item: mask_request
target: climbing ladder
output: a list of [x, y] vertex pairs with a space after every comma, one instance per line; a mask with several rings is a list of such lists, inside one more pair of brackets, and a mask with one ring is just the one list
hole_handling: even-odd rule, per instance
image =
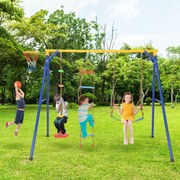
[[[93, 103], [94, 101], [94, 89], [95, 91], [94, 83], [94, 79], [92, 85], [94, 86], [86, 86], [82, 85], [83, 80], [83, 76], [88, 75], [92, 75], [92, 76], [96, 73], [92, 70], [80, 70], [79, 75], [80, 73], [80, 84], [78, 92], [78, 96], [79, 98], [82, 94], [82, 89], [90, 89], [92, 90], [93, 98]], [[90, 146], [94, 147], [94, 127], [92, 127], [92, 133], [87, 135], [90, 137], [92, 137], [92, 145]], [[83, 139], [82, 132], [79, 133], [81, 133], [80, 136], [80, 147], [82, 147], [82, 142], [84, 138]]]

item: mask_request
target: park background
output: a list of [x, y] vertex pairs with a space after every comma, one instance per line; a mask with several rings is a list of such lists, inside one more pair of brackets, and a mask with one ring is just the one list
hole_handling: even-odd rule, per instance
[[[26, 116], [27, 122], [21, 136], [16, 140], [12, 138], [12, 133], [2, 129], [2, 154], [3, 154], [1, 162], [8, 161], [1, 164], [2, 174], [8, 173], [2, 177], [5, 179], [12, 177], [17, 178], [24, 178], [21, 170], [12, 175], [11, 170], [23, 164], [28, 169], [25, 174], [29, 174], [32, 171], [34, 175], [29, 175], [29, 179], [37, 177], [43, 177], [43, 174], [37, 175], [38, 168], [30, 168], [26, 166], [29, 162], [26, 160], [32, 136], [42, 78], [43, 70], [45, 59], [45, 49], [114, 49], [114, 44], [116, 41], [116, 29], [113, 23], [110, 27], [111, 31], [107, 31], [106, 26], [99, 23], [97, 18], [90, 21], [76, 16], [74, 12], [65, 12], [63, 6], [60, 6], [58, 10], [50, 13], [46, 10], [40, 10], [29, 17], [24, 16], [24, 10], [20, 5], [19, 1], [1, 0], [0, 3], [0, 69], [0, 88], [1, 118], [5, 118], [1, 123], [2, 128], [6, 120], [14, 117], [15, 102], [13, 85], [15, 80], [20, 80], [23, 84], [22, 88], [26, 95], [27, 110]], [[140, 82], [141, 73], [140, 66], [143, 65], [143, 91], [147, 92], [144, 101], [144, 105], [151, 105], [151, 98], [152, 64], [147, 58], [144, 53], [131, 54], [115, 53], [106, 54], [82, 53], [63, 53], [63, 80], [64, 86], [63, 91], [63, 95], [69, 103], [70, 107], [70, 119], [76, 119], [77, 101], [77, 93], [80, 79], [79, 72], [82, 69], [92, 69], [97, 73], [93, 76], [96, 89], [94, 95], [95, 102], [97, 106], [97, 112], [94, 114], [100, 114], [105, 111], [104, 117], [96, 115], [100, 123], [97, 127], [97, 136], [101, 139], [97, 140], [97, 146], [101, 146], [99, 153], [103, 155], [102, 160], [108, 155], [113, 155], [107, 157], [112, 164], [111, 168], [105, 164], [106, 168], [101, 171], [97, 166], [92, 169], [95, 174], [99, 170], [97, 177], [89, 171], [87, 176], [81, 173], [93, 166], [98, 159], [91, 161], [89, 151], [95, 153], [98, 157], [98, 151], [87, 148], [83, 151], [78, 149], [78, 136], [79, 128], [75, 121], [69, 124], [69, 130], [75, 137], [70, 140], [55, 143], [53, 137], [49, 138], [53, 145], [48, 152], [52, 152], [57, 144], [56, 154], [58, 157], [59, 147], [72, 147], [63, 151], [61, 157], [65, 156], [67, 150], [75, 156], [74, 166], [78, 165], [78, 158], [77, 154], [81, 157], [81, 152], [86, 158], [80, 164], [87, 162], [89, 164], [83, 168], [72, 169], [74, 173], [77, 169], [78, 173], [69, 175], [70, 179], [76, 179], [79, 177], [86, 179], [96, 178], [103, 179], [116, 179], [120, 177], [125, 179], [128, 172], [128, 163], [132, 160], [125, 152], [129, 151], [136, 150], [136, 153], [132, 155], [137, 164], [130, 168], [139, 166], [143, 161], [148, 161], [144, 166], [149, 167], [149, 160], [145, 154], [137, 158], [142, 151], [139, 147], [144, 145], [143, 142], [127, 149], [119, 157], [116, 150], [125, 148], [120, 142], [121, 137], [112, 131], [114, 121], [111, 124], [109, 106], [112, 93], [112, 79], [115, 79], [116, 83], [115, 91], [117, 95], [117, 103], [119, 103], [122, 96], [125, 91], [129, 91], [133, 93], [135, 103], [139, 100]], [[153, 148], [147, 156], [151, 156], [154, 152], [156, 157], [163, 153], [163, 158], [157, 159], [153, 158], [152, 163], [156, 164], [155, 168], [150, 171], [146, 178], [152, 177], [155, 169], [157, 170], [154, 175], [157, 180], [159, 170], [167, 170], [171, 178], [175, 177], [179, 177], [179, 160], [179, 141], [178, 137], [179, 127], [179, 123], [177, 119], [179, 116], [178, 104], [180, 88], [180, 46], [169, 46], [167, 49], [167, 56], [165, 57], [157, 54], [165, 104], [169, 109], [167, 114], [170, 125], [170, 135], [172, 131], [173, 146], [175, 153], [175, 163], [169, 166], [168, 158], [167, 145], [165, 141], [165, 132], [162, 125], [158, 125], [160, 136], [164, 138], [161, 151], [156, 153]], [[50, 64], [51, 75], [50, 80], [50, 103], [52, 106], [51, 116], [52, 120], [56, 116], [53, 107], [53, 96], [59, 92], [59, 75], [58, 71], [60, 63], [60, 57], [56, 56]], [[25, 57], [23, 55], [23, 51], [38, 51], [39, 53], [35, 71], [29, 71]], [[135, 49], [159, 49], [150, 43], [132, 47], [124, 41], [124, 44], [116, 49], [128, 50]], [[40, 129], [42, 145], [39, 145], [44, 156], [51, 157], [47, 151], [44, 138], [44, 129]], [[145, 127], [146, 136], [144, 133], [141, 140], [148, 135], [149, 130], [143, 121], [136, 130], [139, 134]], [[66, 179], [66, 171], [71, 169], [65, 161], [61, 165], [67, 168], [59, 178]], [[139, 176], [130, 175], [126, 178], [131, 178], [138, 179], [145, 174], [144, 169], [138, 168], [141, 172]], [[87, 77], [82, 81], [87, 85], [92, 85], [92, 77]], [[124, 156], [128, 156], [123, 162], [125, 166], [120, 168], [118, 162]], [[46, 169], [49, 163], [56, 160], [55, 153], [53, 158], [47, 159]], [[41, 163], [39, 171], [44, 172], [43, 167], [43, 157], [39, 157]], [[163, 124], [162, 113], [158, 112], [157, 118]], [[148, 123], [150, 126], [150, 106], [147, 110]], [[24, 155], [17, 153], [14, 159], [15, 153], [20, 151], [21, 147], [24, 147]], [[41, 116], [42, 127], [45, 127], [45, 117]], [[153, 146], [148, 145], [148, 147], [143, 149], [144, 154]], [[107, 152], [103, 152], [104, 148], [104, 144], [108, 144]], [[51, 170], [61, 162], [60, 156], [58, 162], [54, 164]], [[116, 166], [121, 169], [121, 173], [117, 171], [113, 173]], [[166, 179], [165, 173], [161, 173], [160, 179]], [[53, 177], [54, 172], [43, 178]], [[113, 146], [116, 146], [112, 154], [110, 153]], [[51, 135], [55, 129], [51, 125]], [[156, 144], [158, 146], [160, 141], [158, 137]], [[77, 147], [76, 151], [77, 153], [73, 153], [74, 147]], [[159, 99], [159, 94], [157, 93], [155, 98]], [[73, 156], [68, 158], [72, 162]], [[115, 131], [120, 131], [121, 126]], [[31, 113], [31, 105], [34, 107]], [[160, 165], [162, 163], [162, 168], [158, 169]], [[104, 175], [107, 170], [108, 174]]]

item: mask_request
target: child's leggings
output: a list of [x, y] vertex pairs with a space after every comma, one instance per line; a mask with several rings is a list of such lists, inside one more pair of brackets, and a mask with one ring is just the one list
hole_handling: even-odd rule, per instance
[[94, 126], [94, 122], [93, 117], [91, 114], [88, 114], [86, 120], [82, 122], [80, 122], [81, 129], [81, 133], [83, 134], [81, 134], [83, 138], [87, 137], [88, 136], [87, 131], [86, 125], [89, 121], [89, 124], [92, 128]]

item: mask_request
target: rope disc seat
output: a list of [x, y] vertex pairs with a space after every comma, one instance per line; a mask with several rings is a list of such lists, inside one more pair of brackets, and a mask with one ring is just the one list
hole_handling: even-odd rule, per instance
[[36, 70], [36, 63], [39, 57], [39, 52], [35, 52], [31, 51], [33, 52], [24, 51], [23, 54], [26, 60], [28, 65], [27, 69], [28, 73], [30, 73]]
[[[60, 69], [58, 71], [60, 74], [59, 78], [60, 82], [58, 85], [58, 86], [60, 90], [60, 94], [61, 100], [60, 99], [59, 111], [60, 109], [58, 117], [61, 118], [65, 117], [64, 116], [63, 111], [63, 103], [65, 107], [65, 103], [63, 99], [62, 100], [63, 95], [62, 97], [64, 85], [63, 82], [63, 72], [64, 74], [63, 65], [63, 61], [62, 54], [60, 51]], [[69, 136], [69, 134], [61, 134], [57, 133], [59, 134], [54, 134], [54, 137], [57, 138], [65, 138]]]
[[[78, 96], [79, 98], [82, 94], [82, 89], [91, 89], [93, 94], [93, 104], [94, 102], [94, 91], [95, 89], [94, 84], [94, 80], [93, 82], [93, 86], [86, 86], [82, 85], [82, 77], [86, 75], [93, 75], [96, 73], [92, 70], [81, 70], [79, 71], [80, 77], [80, 84], [78, 92]], [[80, 147], [82, 147], [82, 140], [86, 138], [87, 137], [92, 137], [92, 142], [91, 146], [94, 147], [94, 123], [90, 121], [89, 120], [89, 124], [92, 130], [90, 131], [92, 131], [91, 134], [86, 133], [88, 132], [83, 132], [81, 128], [80, 141]], [[80, 124], [81, 127], [85, 125], [86, 126], [87, 124], [87, 122], [85, 122], [86, 124]], [[93, 116], [90, 114], [89, 114], [89, 115]], [[92, 116], [91, 118], [93, 118]], [[86, 127], [84, 128], [86, 129]], [[93, 113], [94, 115], [94, 112]]]

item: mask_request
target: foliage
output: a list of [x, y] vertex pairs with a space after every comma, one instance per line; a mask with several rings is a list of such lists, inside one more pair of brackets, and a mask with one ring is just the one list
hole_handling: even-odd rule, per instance
[[[1, 68], [0, 75], [0, 80], [2, 87], [0, 88], [1, 92], [1, 103], [4, 104], [6, 98], [7, 99], [11, 99], [13, 93], [12, 92], [12, 87], [14, 83], [14, 81], [18, 79], [20, 80], [24, 80], [23, 75], [22, 77], [23, 71], [21, 69], [23, 65], [22, 58], [22, 48], [8, 31], [8, 30], [4, 28], [6, 23], [7, 24], [13, 20], [17, 20], [20, 21], [23, 16], [23, 12], [22, 8], [19, 7], [18, 2], [17, 3], [12, 1], [6, 0], [8, 1], [1, 1], [0, 4], [0, 35], [1, 33], [0, 42], [0, 70]], [[10, 91], [11, 93], [7, 92]]]
[[0, 3], [0, 25], [4, 24], [2, 23], [7, 23], [7, 21], [9, 21], [10, 19], [10, 21], [14, 20], [16, 21], [20, 21], [24, 15], [24, 11], [23, 10], [19, 5], [19, 0], [18, 1], [16, 0], [15, 1], [11, 0], [1, 0]]
[[90, 99], [89, 100], [90, 103], [96, 100], [97, 99], [95, 95], [90, 92], [85, 92], [87, 93], [81, 94], [86, 96]]
[[[151, 88], [152, 74], [152, 63], [148, 61], [147, 60], [147, 59], [139, 54], [135, 54], [133, 58], [132, 58], [131, 54], [119, 54], [115, 55], [111, 55], [107, 64], [107, 68], [106, 69], [103, 73], [103, 77], [108, 81], [112, 83], [109, 83], [107, 89], [113, 89], [113, 84], [116, 84], [114, 92], [123, 97], [124, 92], [129, 91], [133, 93], [134, 99], [135, 102], [139, 101], [140, 95], [140, 87], [141, 77], [142, 75], [142, 80], [143, 88], [146, 92], [146, 90]], [[110, 90], [109, 92], [109, 97], [112, 92]], [[141, 67], [142, 65], [142, 69], [141, 71]], [[138, 49], [143, 49], [141, 48], [140, 48]]]
[[145, 100], [146, 105], [150, 105], [152, 101], [152, 98], [151, 97], [147, 97]]
[[[23, 10], [19, 5], [20, 1], [8, 1], [0, 1], [1, 8], [0, 9], [1, 24], [4, 26], [0, 26], [0, 66], [1, 70], [0, 75], [1, 95], [0, 99], [8, 99], [13, 102], [14, 101], [13, 92], [13, 82], [18, 79], [22, 82], [26, 97], [27, 103], [36, 103], [39, 95], [44, 67], [45, 57], [44, 51], [46, 48], [51, 49], [102, 49], [108, 46], [107, 37], [106, 26], [102, 27], [97, 21], [97, 19], [89, 22], [85, 19], [77, 18], [75, 12], [65, 13], [63, 7], [51, 14], [45, 10], [40, 10], [29, 18], [23, 17]], [[71, 102], [76, 102], [80, 82], [81, 78], [78, 72], [83, 69], [94, 70], [96, 74], [92, 76], [83, 76], [83, 85], [96, 86], [95, 90], [96, 102], [100, 104], [109, 104], [112, 94], [113, 86], [117, 96], [122, 96], [125, 91], [132, 91], [136, 103], [140, 97], [140, 92], [141, 74], [143, 74], [143, 92], [147, 92], [147, 96], [151, 96], [152, 68], [152, 63], [149, 61], [144, 53], [128, 54], [123, 53], [119, 54], [111, 53], [98, 54], [92, 53], [63, 53], [61, 58], [64, 72], [62, 76], [64, 85], [63, 92], [63, 96]], [[179, 74], [180, 70], [179, 53], [180, 55], [179, 47], [169, 47], [167, 50], [169, 54], [168, 58], [164, 58], [158, 57], [159, 66], [163, 88], [164, 97], [166, 101], [170, 100], [170, 94], [173, 88], [174, 95], [178, 94], [180, 85]], [[53, 101], [53, 96], [59, 92], [59, 75], [60, 59], [59, 54], [50, 62], [50, 101]], [[37, 50], [40, 52], [35, 71], [29, 74], [26, 70], [27, 65], [25, 59], [22, 54], [23, 49], [33, 51]], [[144, 46], [136, 47], [132, 47], [125, 43], [120, 49], [128, 50], [133, 49], [153, 49], [152, 43]], [[114, 40], [113, 38], [115, 30], [113, 24], [111, 42], [108, 47], [112, 48]], [[158, 91], [157, 85], [155, 90]], [[12, 22], [11, 20], [17, 20]], [[141, 71], [143, 68], [143, 73]], [[87, 91], [82, 92], [86, 93]]]
[[161, 62], [160, 67], [161, 65], [162, 76], [162, 80], [163, 88], [167, 90], [171, 96], [171, 106], [173, 109], [174, 105], [174, 96], [176, 102], [177, 97], [176, 97], [179, 92], [180, 86], [180, 47], [169, 47], [168, 49], [167, 47], [168, 54], [168, 58], [160, 61]]
[[[168, 49], [169, 53], [169, 54], [167, 59], [161, 59], [161, 65], [160, 63], [161, 69], [163, 82], [163, 86], [164, 88], [168, 88], [170, 89], [173, 83], [174, 90], [175, 88], [176, 92], [180, 87], [180, 50], [175, 52], [175, 47], [171, 49]], [[176, 50], [180, 49], [178, 46]]]
[[44, 10], [40, 10], [40, 11], [36, 13], [29, 18], [24, 18], [22, 22], [20, 22], [12, 24], [11, 28], [17, 30], [15, 31], [15, 35], [18, 39], [18, 41], [22, 43], [27, 45], [29, 48], [30, 49], [38, 49], [38, 48], [42, 50], [45, 49], [53, 49], [58, 47], [54, 47], [53, 44], [54, 39], [58, 39], [64, 37], [65, 35], [61, 33], [58, 32], [60, 28], [64, 28], [62, 26], [58, 26], [51, 23], [47, 23], [47, 19], [48, 11]]

